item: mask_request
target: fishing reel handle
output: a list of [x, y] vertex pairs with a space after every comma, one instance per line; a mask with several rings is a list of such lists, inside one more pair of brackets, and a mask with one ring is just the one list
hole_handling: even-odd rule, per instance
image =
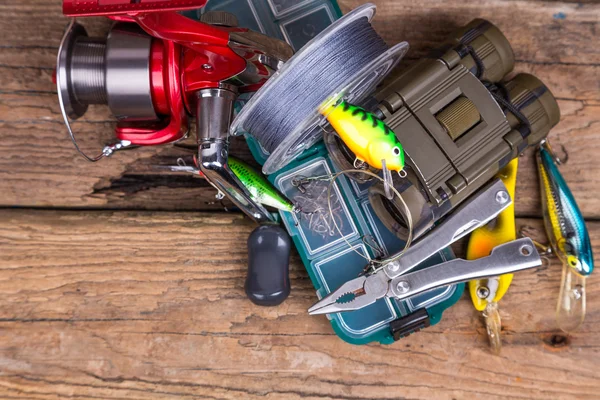
[[223, 85], [218, 89], [203, 89], [198, 92], [197, 109], [198, 163], [201, 171], [208, 182], [225, 195], [248, 216], [260, 225], [252, 232], [247, 241], [249, 258], [245, 289], [247, 296], [253, 303], [263, 306], [276, 306], [283, 302], [290, 294], [289, 273], [289, 258], [291, 247], [291, 241], [286, 231], [277, 225], [271, 214], [260, 204], [254, 201], [248, 190], [235, 175], [228, 164], [229, 140], [229, 128], [233, 112], [233, 104], [237, 96], [234, 87]]

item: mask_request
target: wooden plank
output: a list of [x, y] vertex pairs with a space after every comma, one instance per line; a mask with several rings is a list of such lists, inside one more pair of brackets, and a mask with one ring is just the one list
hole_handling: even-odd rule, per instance
[[[551, 62], [600, 63], [600, 50], [591, 45], [595, 38], [600, 6], [596, 3], [575, 2], [571, 4], [566, 2], [493, 0], [469, 3], [454, 0], [441, 3], [434, 0], [426, 0], [419, 2], [381, 0], [373, 2], [379, 5], [375, 25], [389, 41], [407, 40], [411, 43], [421, 43], [431, 48], [441, 41], [454, 28], [476, 17], [488, 18], [496, 22], [510, 38], [519, 59], [532, 59]], [[4, 46], [58, 46], [61, 34], [67, 21], [61, 12], [61, 3], [51, 0], [4, 0], [0, 6], [0, 25], [3, 31]], [[85, 23], [91, 26], [90, 33], [98, 33], [107, 27], [107, 22], [99, 19]], [[339, 4], [344, 12], [364, 3], [359, 0], [340, 0]], [[582, 54], [576, 50], [584, 48], [588, 51]]]
[[[588, 281], [588, 315], [581, 330], [567, 337], [555, 329], [554, 309], [561, 269], [556, 263], [516, 275], [509, 292], [500, 304], [504, 345], [501, 356], [490, 356], [481, 319], [466, 296], [444, 314], [441, 323], [389, 346], [380, 345], [352, 346], [335, 337], [325, 317], [309, 317], [305, 311], [316, 299], [311, 283], [296, 256], [291, 267], [292, 294], [280, 307], [263, 308], [252, 305], [242, 292], [246, 266], [245, 239], [254, 226], [240, 215], [214, 215], [194, 213], [89, 212], [1, 210], [0, 219], [0, 397], [44, 399], [71, 397], [112, 399], [197, 398], [230, 398], [449, 399], [478, 398], [595, 399], [600, 388], [598, 361], [600, 349], [600, 278], [596, 273]], [[595, 253], [600, 255], [600, 222], [589, 223]], [[519, 220], [519, 224], [528, 224], [542, 230], [539, 220]]]
[[[0, 93], [0, 112], [7, 118], [0, 122], [0, 133], [4, 139], [0, 142], [0, 205], [76, 207], [130, 208], [180, 210], [221, 209], [221, 204], [214, 202], [214, 191], [203, 180], [182, 174], [175, 175], [160, 173], [151, 166], [175, 162], [178, 156], [192, 154], [170, 146], [138, 149], [120, 153], [110, 159], [94, 164], [86, 162], [76, 154], [61, 122], [53, 96], [48, 94]], [[600, 105], [577, 100], [559, 100], [562, 112], [562, 120], [551, 135], [555, 143], [565, 145], [572, 157], [561, 169], [586, 217], [595, 218], [600, 217], [600, 200], [590, 188], [600, 186], [600, 166], [592, 162], [600, 146], [596, 132], [600, 117]], [[529, 151], [521, 162], [516, 205], [518, 215], [539, 215], [539, 193], [534, 160]], [[90, 152], [98, 151], [104, 139], [109, 141], [112, 124], [108, 116], [98, 110], [74, 125], [83, 148]], [[232, 146], [232, 154], [251, 162], [249, 151], [241, 139], [235, 139]]]
[[[61, 16], [60, 2], [47, 0], [25, 1], [10, 0], [0, 4], [0, 35], [4, 38], [0, 55], [0, 133], [2, 137], [0, 157], [0, 206], [152, 209], [175, 210], [222, 209], [223, 205], [214, 201], [214, 190], [202, 181], [190, 176], [159, 174], [151, 165], [172, 162], [183, 152], [170, 146], [124, 152], [98, 164], [87, 163], [76, 155], [61, 121], [51, 77], [58, 43], [67, 20]], [[403, 65], [408, 65], [438, 43], [454, 28], [477, 16], [488, 18], [497, 24], [513, 44], [517, 60], [516, 71], [529, 72], [538, 75], [559, 99], [563, 119], [550, 135], [554, 141], [567, 147], [572, 158], [562, 169], [585, 215], [590, 218], [600, 218], [600, 201], [589, 188], [599, 186], [600, 166], [592, 162], [598, 150], [597, 128], [600, 116], [600, 49], [592, 45], [600, 16], [600, 4], [580, 4], [497, 0], [475, 3], [452, 1], [441, 3], [429, 0], [424, 2], [379, 1], [375, 27], [389, 43], [408, 39], [412, 48]], [[84, 149], [96, 152], [111, 136], [113, 122], [107, 110], [95, 106], [75, 127]], [[534, 164], [529, 155], [522, 162], [518, 189], [517, 214], [524, 216], [539, 215], [539, 198]], [[108, 21], [96, 18], [84, 21], [91, 34], [103, 34], [108, 27]], [[251, 157], [245, 145], [237, 140], [231, 152], [248, 161]], [[360, 3], [356, 1], [341, 1], [341, 6], [346, 11]]]
[[[378, 7], [373, 23], [378, 32], [391, 43], [405, 40], [410, 43], [414, 54], [420, 57], [424, 55], [426, 49], [433, 48], [442, 41], [455, 29], [475, 18], [482, 18], [490, 20], [506, 35], [514, 50], [517, 60], [534, 61], [538, 63], [597, 65], [600, 61], [600, 50], [591, 46], [597, 35], [599, 4], [570, 4], [562, 2], [544, 1], [524, 1], [490, 0], [476, 2], [423, 0], [418, 2], [402, 1], [375, 1]], [[343, 0], [339, 2], [345, 12], [365, 2], [358, 0]]]

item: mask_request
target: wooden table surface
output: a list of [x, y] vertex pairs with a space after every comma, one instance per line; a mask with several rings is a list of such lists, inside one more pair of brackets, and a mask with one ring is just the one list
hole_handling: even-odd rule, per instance
[[[588, 317], [579, 332], [566, 337], [555, 328], [554, 310], [561, 273], [558, 263], [516, 275], [508, 295], [501, 301], [503, 351], [499, 357], [489, 354], [483, 322], [466, 295], [444, 315], [440, 323], [392, 345], [351, 346], [336, 337], [325, 317], [309, 317], [306, 312], [317, 296], [296, 254], [291, 267], [292, 294], [283, 305], [271, 309], [253, 306], [242, 291], [247, 260], [245, 241], [254, 225], [240, 214], [222, 212], [224, 204], [214, 203], [214, 191], [201, 180], [185, 175], [159, 175], [150, 165], [170, 162], [182, 151], [169, 147], [130, 150], [94, 165], [81, 159], [72, 148], [60, 115], [52, 76], [58, 45], [66, 22], [58, 0], [0, 0], [0, 399], [44, 399], [67, 398], [89, 399], [226, 398], [313, 399], [469, 399], [473, 398], [600, 399], [600, 274], [588, 279]], [[506, 34], [516, 53], [516, 71], [533, 73], [543, 80], [558, 99], [563, 119], [551, 133], [554, 143], [566, 146], [571, 158], [561, 169], [587, 219], [596, 255], [600, 254], [600, 162], [600, 5], [593, 1], [490, 0], [486, 1], [380, 0], [374, 26], [390, 44], [407, 39], [412, 47], [403, 65], [411, 64], [458, 26], [478, 16], [492, 20]], [[538, 182], [530, 152], [521, 159], [516, 200], [517, 222], [541, 228]], [[75, 127], [85, 149], [97, 149], [111, 134], [114, 122], [105, 108], [93, 108]], [[92, 34], [107, 32], [107, 20], [85, 21]], [[249, 159], [244, 143], [237, 141], [232, 152]], [[339, 1], [345, 13], [363, 1]]]

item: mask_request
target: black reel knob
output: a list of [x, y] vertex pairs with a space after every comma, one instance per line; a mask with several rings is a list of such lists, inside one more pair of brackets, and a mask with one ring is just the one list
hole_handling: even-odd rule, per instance
[[291, 241], [287, 232], [278, 225], [261, 225], [252, 232], [248, 239], [248, 248], [249, 262], [245, 288], [248, 298], [254, 303], [261, 306], [275, 306], [281, 304], [288, 296], [290, 292], [289, 269], [289, 259], [291, 247]]

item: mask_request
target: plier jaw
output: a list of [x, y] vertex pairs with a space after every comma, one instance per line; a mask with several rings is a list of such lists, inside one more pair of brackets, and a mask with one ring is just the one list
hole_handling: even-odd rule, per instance
[[367, 306], [388, 295], [389, 289], [389, 278], [383, 273], [376, 273], [368, 275], [364, 275], [348, 281], [315, 304], [308, 311], [310, 315], [327, 314], [340, 312], [357, 310]]

